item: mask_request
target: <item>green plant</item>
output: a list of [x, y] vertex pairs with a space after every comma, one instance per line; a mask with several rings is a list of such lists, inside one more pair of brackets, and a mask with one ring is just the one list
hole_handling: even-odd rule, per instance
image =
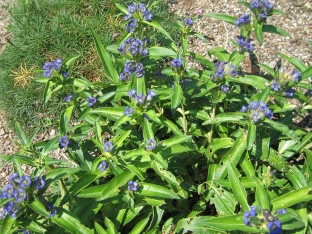
[[[126, 16], [126, 26], [127, 30], [119, 44], [104, 47], [95, 29], [90, 29], [108, 82], [91, 82], [85, 77], [78, 78], [66, 73], [80, 56], [73, 56], [64, 61], [57, 59], [44, 64], [43, 76], [36, 81], [45, 84], [44, 102], [48, 104], [55, 93], [61, 90], [66, 93], [63, 110], [60, 115], [59, 134], [51, 140], [32, 144], [32, 137], [27, 138], [17, 123], [16, 128], [20, 142], [21, 153], [10, 156], [0, 156], [7, 162], [13, 162], [17, 172], [2, 191], [2, 203], [6, 215], [1, 224], [1, 233], [8, 233], [25, 229], [35, 232], [56, 233], [208, 233], [311, 233], [311, 187], [312, 134], [292, 124], [292, 117], [311, 108], [310, 93], [303, 94], [298, 88], [311, 89], [310, 80], [312, 69], [296, 59], [279, 54], [296, 68], [289, 69], [274, 69], [264, 64], [259, 65], [269, 73], [268, 79], [254, 75], [242, 75], [236, 70], [245, 55], [242, 51], [253, 52], [248, 37], [259, 28], [258, 23], [249, 26], [244, 40], [236, 44], [238, 49], [230, 53], [222, 48], [216, 48], [208, 51], [220, 60], [214, 63], [200, 55], [188, 52], [188, 38], [192, 35], [205, 39], [192, 30], [192, 23], [197, 17], [169, 24], [179, 31], [181, 48], [157, 22], [163, 19], [151, 15], [153, 4], [147, 5], [131, 4], [127, 8], [120, 4], [115, 4]], [[146, 37], [153, 37], [155, 28], [172, 42], [169, 48], [149, 42]], [[190, 55], [206, 67], [201, 72], [187, 67], [186, 59]], [[48, 155], [59, 147], [68, 154], [68, 161], [53, 159]], [[19, 164], [27, 164], [35, 168], [31, 176], [26, 180]], [[300, 107], [288, 103], [289, 98], [295, 98], [303, 103]], [[78, 112], [78, 125], [71, 124], [73, 110]], [[218, 15], [223, 19], [236, 23], [238, 19]], [[301, 163], [293, 163], [300, 155], [305, 156]], [[23, 194], [41, 185], [36, 193]], [[244, 16], [245, 27], [253, 18]], [[159, 78], [155, 72], [161, 69], [164, 78]], [[166, 58], [170, 63], [159, 63], [160, 58]], [[280, 13], [270, 9], [269, 13]], [[249, 7], [250, 3], [240, 2]], [[264, 36], [258, 32], [257, 38]], [[37, 181], [34, 185], [31, 180]]]
[[[11, 22], [9, 26], [10, 35], [9, 40], [11, 42], [0, 56], [1, 71], [2, 77], [0, 81], [0, 107], [6, 112], [8, 120], [11, 126], [14, 126], [14, 122], [18, 120], [25, 129], [29, 129], [28, 134], [39, 124], [49, 126], [58, 124], [59, 119], [45, 119], [40, 117], [43, 113], [50, 112], [56, 113], [60, 111], [60, 106], [61, 96], [54, 96], [54, 103], [49, 106], [49, 111], [43, 106], [32, 105], [38, 100], [42, 98], [43, 86], [38, 86], [29, 77], [36, 77], [36, 73], [31, 72], [27, 73], [28, 77], [22, 76], [20, 67], [25, 67], [25, 70], [32, 71], [33, 67], [41, 67], [44, 61], [52, 60], [58, 57], [66, 58], [77, 54], [81, 55], [79, 60], [76, 61], [77, 69], [72, 71], [74, 76], [80, 76], [87, 77], [92, 81], [105, 81], [100, 61], [96, 54], [92, 41], [92, 36], [83, 18], [88, 19], [100, 36], [100, 39], [106, 44], [110, 44], [119, 40], [122, 33], [123, 27], [121, 23], [123, 17], [115, 6], [115, 3], [122, 2], [118, 0], [104, 1], [95, 0], [81, 1], [71, 1], [63, 0], [55, 1], [45, 0], [41, 1], [33, 0], [26, 1], [22, 0], [17, 0], [15, 4], [8, 8], [11, 15]], [[157, 14], [167, 19], [172, 18], [167, 12], [166, 5], [160, 1], [156, 8]], [[21, 86], [17, 85], [14, 74], [20, 78], [19, 83], [25, 85]], [[14, 110], [10, 107], [15, 106]], [[22, 97], [26, 97], [24, 101]]]

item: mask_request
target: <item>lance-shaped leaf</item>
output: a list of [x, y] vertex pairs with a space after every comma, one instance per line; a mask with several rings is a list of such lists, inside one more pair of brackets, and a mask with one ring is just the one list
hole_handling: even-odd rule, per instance
[[232, 123], [245, 124], [241, 121], [245, 120], [244, 117], [245, 114], [240, 112], [233, 112], [235, 113], [227, 112], [229, 113], [224, 113], [216, 115], [214, 118], [211, 118], [203, 123], [203, 125], [213, 124], [217, 124], [225, 122], [230, 122]]
[[232, 190], [235, 196], [239, 203], [242, 207], [242, 211], [244, 211], [245, 212], [250, 210], [250, 208], [247, 201], [247, 194], [245, 189], [242, 183], [240, 182], [239, 177], [241, 176], [238, 171], [236, 167], [230, 162], [227, 167], [228, 171], [228, 176]]
[[159, 47], [153, 46], [155, 47], [151, 47], [148, 49], [149, 53], [149, 57], [153, 57], [157, 59], [157, 58], [164, 57], [169, 57], [167, 56], [175, 58], [177, 57], [177, 53], [174, 51], [170, 49], [163, 47]]
[[61, 207], [57, 207], [57, 213], [52, 219], [52, 221], [69, 232], [71, 233], [82, 234], [92, 234], [93, 232], [88, 228], [81, 224], [79, 220], [74, 214], [67, 210]]
[[170, 40], [173, 41], [172, 37], [170, 35], [161, 25], [154, 21], [151, 22], [147, 21], [142, 21], [142, 23], [146, 24], [155, 28], [156, 29]]
[[232, 195], [234, 194], [226, 190], [221, 187], [216, 187], [212, 186], [211, 188], [214, 192], [213, 198], [212, 196], [210, 199], [211, 203], [213, 203], [216, 208], [217, 212], [218, 212], [219, 216], [229, 215], [233, 215], [237, 202], [236, 198]]
[[302, 72], [302, 79], [304, 79], [308, 78], [312, 76], [312, 66], [306, 69]]
[[149, 216], [139, 221], [134, 227], [131, 231], [130, 234], [144, 233], [143, 232], [146, 226], [149, 222], [150, 221], [150, 217]]
[[284, 59], [291, 63], [292, 64], [298, 69], [299, 69], [300, 72], [304, 72], [308, 67], [302, 62], [299, 60], [295, 58], [293, 58], [281, 53], [278, 53], [280, 57], [281, 56]]
[[141, 196], [143, 197], [161, 199], [180, 199], [180, 197], [174, 192], [163, 186], [149, 183], [142, 182], [140, 183], [137, 191], [136, 194]]
[[250, 150], [251, 150], [252, 147], [256, 139], [256, 134], [257, 126], [255, 124], [251, 123], [249, 125], [247, 139], [247, 149]]
[[46, 211], [45, 207], [40, 201], [35, 198], [34, 199], [34, 200], [29, 203], [28, 204], [29, 207], [39, 214], [45, 217], [50, 217], [50, 213], [47, 211]]
[[154, 160], [151, 164], [151, 165], [153, 169], [156, 173], [157, 174], [165, 181], [169, 183], [170, 185], [175, 186], [172, 188], [178, 187], [179, 185], [179, 183], [176, 178], [171, 172], [164, 169], [160, 164], [155, 161]]
[[1, 224], [1, 226], [0, 233], [3, 234], [7, 234], [12, 233], [12, 229], [14, 222], [15, 224], [16, 218], [11, 217], [10, 215], [6, 215], [4, 219]]
[[262, 30], [262, 32], [266, 32], [270, 33], [279, 34], [279, 35], [291, 37], [291, 35], [285, 31], [273, 25], [263, 25]]
[[190, 231], [197, 234], [205, 234], [209, 233], [213, 234], [218, 233], [227, 233], [230, 231], [239, 231], [247, 233], [258, 233], [260, 230], [255, 227], [251, 227], [246, 225], [245, 226], [243, 213], [238, 215], [227, 216], [219, 217], [205, 216], [190, 218], [185, 218], [178, 221], [176, 229], [175, 228], [175, 233], [186, 233]]
[[213, 18], [229, 23], [233, 25], [235, 25], [235, 21], [238, 19], [235, 17], [224, 14], [212, 13], [207, 13], [209, 14], [204, 14], [204, 16], [212, 17]]
[[220, 61], [228, 62], [230, 57], [230, 55], [225, 49], [220, 47], [215, 47], [217, 48], [210, 49], [208, 52], [208, 53], [210, 56], [213, 55], [217, 57]]
[[96, 48], [102, 62], [106, 76], [112, 83], [116, 84], [120, 82], [118, 73], [117, 72], [108, 53], [105, 48], [97, 34], [94, 30], [90, 27], [94, 41], [95, 41]]
[[193, 137], [191, 136], [178, 136], [174, 137], [161, 141], [162, 146], [169, 147], [174, 145], [177, 144], [185, 142], [189, 142], [189, 139]]
[[227, 80], [234, 83], [240, 83], [250, 85], [257, 89], [262, 89], [266, 88], [268, 81], [268, 80], [262, 77], [258, 76], [251, 75], [247, 75], [243, 77], [238, 77], [232, 78], [234, 77], [227, 76], [226, 79]]
[[119, 191], [119, 187], [126, 185], [128, 181], [132, 180], [135, 174], [132, 172], [128, 170], [125, 170], [124, 172], [118, 175], [111, 180], [104, 188], [101, 192], [100, 196], [97, 199], [97, 201], [101, 201], [104, 202], [104, 200], [108, 199], [117, 195], [118, 195]]
[[263, 37], [262, 33], [263, 27], [263, 21], [261, 21], [259, 22], [255, 17], [254, 19], [254, 26], [255, 34], [256, 38], [260, 45], [261, 46], [263, 42]]
[[256, 199], [259, 205], [262, 209], [266, 209], [270, 210], [270, 205], [269, 201], [268, 196], [263, 186], [260, 182], [258, 178], [256, 177], [252, 177], [252, 178], [256, 183]]
[[285, 124], [275, 121], [266, 118], [264, 121], [265, 125], [264, 123], [263, 127], [268, 127], [273, 128], [273, 129], [283, 133], [284, 134], [293, 140], [298, 143], [300, 143], [300, 139], [299, 138], [295, 132], [295, 131], [289, 129]]
[[183, 96], [183, 92], [181, 86], [181, 85], [176, 82], [174, 82], [174, 87], [173, 94], [171, 100], [171, 109], [173, 113], [175, 113], [176, 109], [181, 103]]
[[305, 177], [302, 173], [296, 166], [291, 166], [286, 174], [287, 178], [291, 181], [295, 189], [297, 189], [302, 188], [307, 186], [307, 182]]
[[120, 107], [121, 108], [107, 107], [99, 107], [101, 108], [97, 108], [90, 111], [91, 114], [97, 114], [105, 117], [114, 121], [115, 121], [119, 118], [124, 115], [124, 108]]
[[312, 200], [312, 187], [310, 186], [306, 186], [308, 187], [301, 188], [287, 193], [280, 196], [275, 199], [271, 200], [271, 202], [273, 206], [273, 210], [276, 210], [289, 207], [295, 204], [297, 204], [301, 202], [310, 201]]
[[104, 174], [98, 171], [94, 171], [96, 172], [90, 172], [85, 174], [78, 179], [79, 180], [75, 182], [67, 192], [62, 200], [60, 205], [64, 205], [66, 203], [71, 199], [73, 199], [75, 195], [92, 183], [94, 181], [103, 175]]

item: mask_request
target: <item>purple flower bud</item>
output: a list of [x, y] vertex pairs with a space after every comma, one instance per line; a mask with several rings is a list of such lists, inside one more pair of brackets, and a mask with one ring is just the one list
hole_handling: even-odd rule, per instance
[[111, 152], [114, 148], [113, 144], [111, 144], [113, 143], [109, 141], [109, 142], [104, 143], [103, 146], [105, 152]]
[[193, 20], [190, 18], [186, 18], [184, 22], [184, 25], [189, 27], [193, 25]]
[[105, 160], [103, 161], [98, 165], [98, 169], [102, 172], [104, 172], [108, 167], [108, 165], [106, 161]]
[[69, 146], [69, 140], [67, 136], [66, 135], [62, 136], [61, 139], [60, 137], [58, 141], [59, 141], [60, 148], [63, 148], [67, 146], [68, 144]]
[[156, 140], [154, 139], [149, 139], [147, 142], [147, 150], [152, 150], [156, 148], [157, 144]]
[[138, 183], [137, 182], [129, 181], [128, 184], [128, 190], [135, 192], [137, 191], [138, 187]]
[[132, 108], [127, 106], [124, 112], [125, 115], [129, 117], [132, 115], [133, 111], [133, 109]]
[[88, 104], [90, 107], [94, 106], [97, 101], [98, 100], [94, 97], [88, 97], [87, 100]]
[[182, 66], [182, 59], [180, 58], [174, 58], [172, 62], [172, 64], [173, 66], [178, 68]]

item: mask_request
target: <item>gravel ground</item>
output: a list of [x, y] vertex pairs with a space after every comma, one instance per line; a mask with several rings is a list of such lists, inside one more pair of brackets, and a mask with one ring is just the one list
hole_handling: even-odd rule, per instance
[[[292, 57], [300, 59], [308, 66], [312, 66], [312, 47], [307, 44], [312, 40], [312, 11], [311, 9], [312, 1], [302, 0], [295, 0], [291, 1], [283, 0], [272, 1], [276, 8], [285, 12], [286, 16], [277, 15], [269, 18], [267, 23], [275, 25], [290, 33], [292, 37], [284, 37], [274, 34], [266, 34], [261, 49], [255, 41], [255, 50], [259, 63], [265, 63], [273, 67], [279, 59], [277, 53], [280, 52]], [[225, 48], [230, 52], [235, 49], [230, 40], [231, 39], [236, 39], [240, 30], [236, 27], [202, 15], [192, 28], [208, 38], [208, 43], [194, 38], [190, 45], [190, 50], [194, 51], [208, 57], [208, 50], [218, 46]], [[244, 6], [237, 4], [235, 0], [181, 0], [177, 1], [168, 1], [170, 12], [180, 15], [182, 19], [194, 15], [196, 8], [204, 14], [213, 12], [218, 13], [227, 14], [238, 17], [248, 11]], [[3, 112], [0, 111], [0, 154], [4, 154], [9, 155], [15, 153], [17, 149], [12, 139], [16, 139], [14, 132], [7, 127]], [[6, 43], [6, 39], [9, 35], [6, 29], [9, 19], [9, 14], [3, 7], [12, 4], [13, 0], [0, 0], [0, 54], [3, 50]], [[10, 165], [0, 169], [0, 186], [2, 187], [7, 175], [11, 173], [12, 169]], [[51, 138], [56, 133], [52, 131], [53, 134], [49, 133], [36, 137], [41, 140]], [[250, 70], [251, 66], [250, 61], [246, 60], [243, 66], [246, 71]], [[312, 125], [309, 117], [306, 123]], [[284, 60], [281, 65], [288, 65]]]

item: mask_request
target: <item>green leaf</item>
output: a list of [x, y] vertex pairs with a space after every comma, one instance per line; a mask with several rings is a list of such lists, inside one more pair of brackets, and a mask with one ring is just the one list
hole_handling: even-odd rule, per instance
[[12, 233], [12, 227], [16, 220], [16, 218], [12, 218], [10, 215], [6, 215], [2, 223], [0, 231], [1, 234], [7, 234]]
[[292, 37], [291, 36], [291, 35], [285, 31], [273, 25], [263, 25], [262, 30], [264, 32], [272, 33], [277, 34], [284, 36]]
[[118, 3], [115, 3], [115, 6], [122, 12], [127, 15], [128, 13], [128, 11], [126, 7], [125, 6]]
[[212, 196], [210, 199], [211, 203], [213, 203], [216, 208], [217, 211], [219, 216], [229, 215], [233, 215], [234, 213], [235, 207], [237, 203], [237, 201], [235, 197], [234, 197], [232, 193], [226, 190], [221, 187], [218, 188], [213, 186], [211, 188], [214, 192], [213, 198]]
[[152, 160], [151, 165], [153, 169], [158, 175], [159, 176], [165, 181], [174, 186], [177, 187], [179, 186], [179, 183], [176, 178], [171, 172], [164, 169], [158, 162]]
[[276, 210], [289, 207], [295, 204], [301, 203], [302, 202], [311, 201], [312, 199], [312, 187], [310, 186], [302, 188], [301, 188], [287, 193], [280, 196], [275, 199], [271, 200], [271, 202], [273, 206], [273, 210]]
[[246, 152], [244, 158], [243, 157], [240, 161], [240, 166], [246, 175], [246, 176], [251, 177], [255, 176], [255, 169], [252, 162], [251, 162], [249, 157], [248, 152]]
[[256, 135], [257, 127], [256, 125], [251, 123], [252, 124], [249, 124], [247, 139], [247, 150], [251, 150], [252, 147], [256, 139]]
[[173, 94], [171, 100], [171, 109], [173, 112], [174, 113], [176, 109], [181, 103], [181, 101], [183, 97], [183, 92], [180, 84], [179, 84], [175, 82], [174, 83], [174, 89]]
[[177, 224], [175, 231], [175, 233], [186, 233], [189, 231], [198, 234], [207, 234], [224, 233], [228, 233], [228, 231], [236, 231], [234, 230], [241, 231], [247, 233], [257, 233], [260, 231], [256, 227], [252, 227], [245, 225], [243, 213], [238, 215], [220, 217], [204, 216], [189, 218], [180, 219]]
[[149, 198], [164, 199], [180, 199], [180, 197], [174, 192], [163, 186], [149, 183], [141, 182], [139, 185], [138, 189], [136, 193], [137, 195]]
[[112, 83], [117, 84], [120, 82], [118, 73], [117, 73], [116, 69], [115, 69], [110, 57], [104, 46], [100, 40], [96, 32], [91, 28], [90, 24], [89, 24], [95, 44], [96, 44], [96, 48], [102, 62], [102, 64], [104, 68], [105, 74], [106, 76]]
[[40, 201], [35, 198], [34, 199], [34, 200], [29, 203], [28, 204], [29, 207], [39, 214], [45, 217], [51, 218], [50, 217], [50, 213], [47, 211], [46, 211], [45, 207]]
[[107, 233], [103, 227], [99, 224], [96, 222], [94, 224], [97, 234], [107, 234]]
[[57, 207], [57, 214], [51, 220], [59, 226], [65, 229], [69, 232], [71, 233], [82, 234], [92, 234], [93, 232], [89, 229], [80, 223], [79, 219], [72, 213], [69, 211], [61, 207]]
[[143, 231], [148, 223], [149, 223], [150, 218], [149, 216], [139, 221], [134, 227], [131, 231], [130, 234], [144, 233], [143, 232]]
[[170, 49], [164, 47], [160, 47], [155, 46], [148, 48], [149, 53], [149, 57], [153, 58], [157, 58], [155, 59], [162, 57], [171, 57], [175, 58], [177, 57], [177, 53]]
[[[258, 204], [261, 208], [262, 209], [266, 209], [271, 210], [270, 207], [270, 205], [267, 193], [266, 192], [263, 185], [260, 183], [258, 178], [256, 177], [252, 177], [252, 178], [256, 183], [256, 199], [258, 203]], [[273, 210], [275, 210], [274, 208]]]
[[177, 136], [163, 140], [160, 142], [162, 146], [167, 147], [173, 146], [173, 145], [185, 142], [189, 142], [189, 140], [193, 137], [191, 136]]
[[120, 117], [124, 115], [124, 108], [122, 107], [117, 108], [111, 107], [99, 107], [101, 108], [97, 108], [90, 111], [91, 114], [97, 114], [103, 116], [107, 118], [115, 121]]
[[[233, 25], [235, 25], [235, 21], [238, 19], [235, 17], [224, 14], [213, 13], [209, 13], [207, 14], [202, 14], [205, 16], [211, 17], [225, 22], [229, 23]], [[224, 59], [223, 61], [225, 61]]]
[[59, 148], [59, 143], [58, 141], [60, 137], [58, 136], [54, 138], [50, 140], [49, 140], [42, 150], [42, 154], [45, 156], [49, 154], [52, 151]]
[[170, 35], [161, 25], [154, 21], [151, 22], [147, 21], [143, 21], [141, 22], [155, 28], [156, 29], [170, 40], [173, 41], [173, 40]]
[[[65, 134], [70, 132], [70, 130], [71, 126], [69, 121], [70, 119], [68, 118], [68, 114], [66, 112], [67, 109], [63, 110], [65, 111], [62, 111], [60, 119], [60, 126], [61, 134], [65, 135]], [[75, 106], [70, 106], [73, 107]]]
[[252, 10], [251, 6], [249, 2], [242, 1], [238, 1], [237, 3], [243, 5], [248, 8], [252, 11], [253, 9]]
[[305, 71], [308, 67], [302, 62], [299, 60], [295, 58], [293, 58], [281, 53], [278, 53], [278, 55], [282, 57], [282, 58], [286, 60], [295, 66], [301, 73]]
[[263, 36], [262, 32], [263, 28], [263, 24], [262, 20], [260, 23], [255, 17], [254, 19], [254, 26], [255, 34], [256, 38], [260, 45], [261, 46], [263, 42]]
[[255, 88], [258, 89], [264, 89], [266, 88], [268, 84], [268, 80], [264, 78], [259, 76], [250, 75], [246, 75], [243, 77], [238, 77], [232, 78], [234, 77], [227, 76], [226, 79], [227, 80], [234, 83], [240, 83], [250, 85]]
[[216, 56], [219, 60], [223, 61], [228, 62], [228, 61], [230, 57], [230, 55], [224, 48], [218, 47], [211, 49], [208, 51], [208, 54], [211, 56], [212, 55]]
[[89, 185], [94, 181], [99, 178], [104, 174], [98, 171], [94, 171], [96, 172], [90, 172], [83, 175], [72, 185], [63, 198], [60, 204], [60, 205], [64, 205], [65, 204], [69, 201], [74, 198], [74, 196]]
[[296, 166], [291, 166], [286, 174], [287, 178], [292, 182], [293, 186], [295, 189], [299, 189], [307, 186], [307, 182], [305, 177], [302, 173]]
[[25, 135], [19, 123], [17, 121], [15, 124], [15, 130], [20, 141], [24, 146], [27, 145], [27, 140]]
[[303, 71], [301, 77], [302, 75], [302, 79], [306, 79], [312, 76], [312, 66], [308, 68]]
[[250, 208], [247, 201], [247, 194], [245, 189], [242, 183], [240, 182], [239, 177], [241, 176], [239, 173], [239, 172], [235, 166], [230, 162], [227, 167], [230, 184], [233, 192], [235, 196], [242, 208], [242, 212], [243, 210], [245, 212], [250, 210]]
[[240, 124], [245, 124], [242, 122], [244, 119], [244, 114], [239, 112], [234, 113], [228, 112], [229, 113], [224, 113], [216, 115], [214, 118], [211, 118], [203, 123], [203, 125], [213, 124], [217, 124], [225, 122], [228, 122]]
[[44, 103], [46, 104], [51, 97], [52, 93], [52, 87], [54, 83], [50, 80], [49, 80], [46, 85], [44, 91]]
[[106, 185], [99, 196], [96, 200], [98, 201], [102, 201], [105, 204], [104, 202], [105, 200], [115, 196], [118, 195], [119, 191], [119, 187], [126, 185], [126, 183], [133, 179], [134, 175], [135, 175], [132, 171], [128, 170], [125, 170], [124, 172], [116, 176], [110, 181]]
[[22, 164], [31, 165], [31, 166], [34, 165], [35, 161], [33, 158], [28, 157], [20, 155], [14, 154], [16, 155], [0, 155], [0, 159], [1, 158], [5, 160], [4, 165], [8, 164], [9, 162], [13, 162], [15, 160]]
[[259, 63], [258, 66], [266, 70], [272, 77], [272, 78], [275, 77], [275, 73], [273, 69], [267, 65], [262, 63]]
[[291, 130], [285, 125], [279, 122], [274, 121], [270, 119], [266, 119], [265, 118], [264, 123], [266, 123], [269, 125], [264, 125], [262, 126], [266, 127], [270, 126], [269, 127], [274, 129], [285, 134], [286, 136], [290, 137], [290, 138], [298, 143], [300, 143], [300, 139], [299, 138], [296, 134], [295, 131]]
[[81, 171], [81, 168], [56, 168], [46, 174], [46, 178], [45, 181], [46, 183], [44, 188], [48, 188], [51, 183], [62, 178], [66, 176], [69, 176], [78, 172]]

